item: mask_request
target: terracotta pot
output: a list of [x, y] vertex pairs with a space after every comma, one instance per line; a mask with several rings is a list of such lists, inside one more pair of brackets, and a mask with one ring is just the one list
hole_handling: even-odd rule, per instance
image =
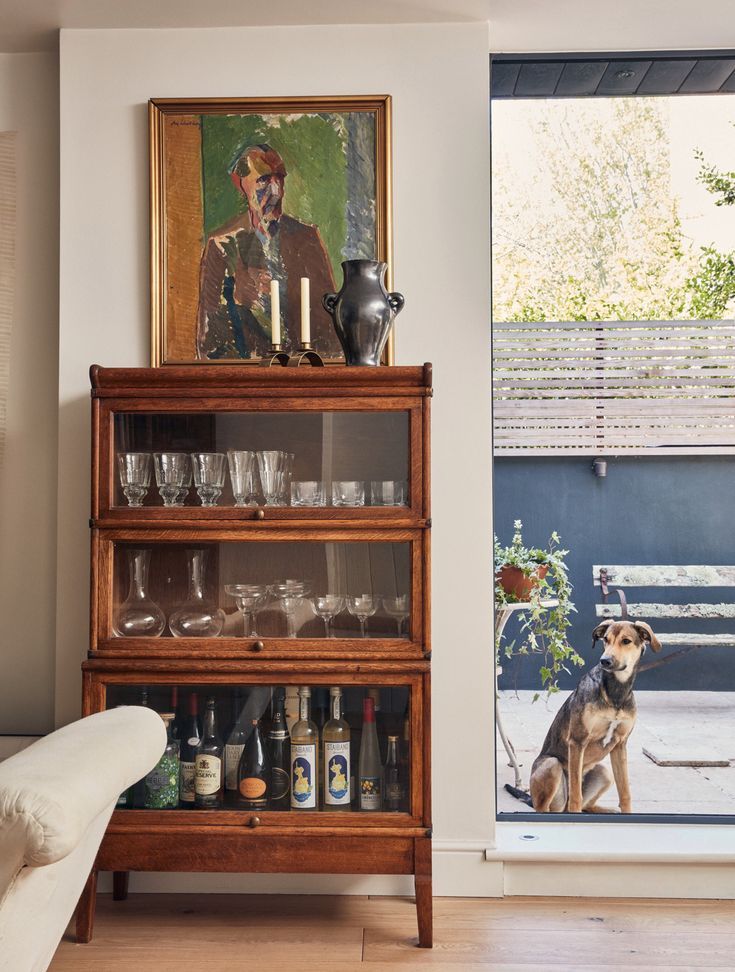
[[538, 582], [544, 578], [548, 571], [548, 564], [540, 564], [534, 575], [528, 576], [518, 567], [505, 565], [496, 573], [496, 580], [507, 595], [512, 596], [521, 601], [529, 600], [531, 592]]

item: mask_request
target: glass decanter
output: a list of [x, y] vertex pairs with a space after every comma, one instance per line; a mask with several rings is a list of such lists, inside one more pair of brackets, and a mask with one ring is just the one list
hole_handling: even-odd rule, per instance
[[225, 619], [225, 612], [205, 596], [205, 569], [207, 552], [203, 549], [187, 549], [186, 553], [188, 566], [188, 595], [186, 600], [175, 609], [169, 618], [169, 626], [172, 634], [176, 637], [216, 637], [221, 634]]
[[163, 631], [166, 623], [165, 615], [159, 606], [148, 596], [147, 589], [151, 550], [145, 548], [137, 549], [127, 550], [129, 577], [129, 590], [127, 598], [119, 607], [113, 628], [116, 635], [126, 637], [159, 637]]

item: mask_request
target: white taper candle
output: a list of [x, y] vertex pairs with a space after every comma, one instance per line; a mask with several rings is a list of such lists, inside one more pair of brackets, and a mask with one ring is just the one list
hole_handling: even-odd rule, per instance
[[303, 276], [301, 279], [301, 341], [302, 345], [306, 344], [310, 342], [310, 287], [309, 278]]
[[272, 344], [281, 344], [280, 307], [279, 285], [277, 280], [272, 279], [270, 284], [271, 302], [271, 317], [272, 331], [271, 338]]

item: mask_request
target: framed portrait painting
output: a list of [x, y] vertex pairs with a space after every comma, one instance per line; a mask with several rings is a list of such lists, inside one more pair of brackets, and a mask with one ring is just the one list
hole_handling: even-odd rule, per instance
[[312, 347], [329, 363], [343, 361], [341, 349], [321, 296], [339, 290], [342, 282], [341, 262], [350, 259], [375, 259], [391, 264], [390, 95], [253, 99], [154, 99], [149, 102], [151, 158], [151, 256], [152, 364], [257, 362], [268, 354], [272, 339], [271, 281], [279, 282], [281, 342], [286, 352], [300, 344], [301, 278], [309, 278]]

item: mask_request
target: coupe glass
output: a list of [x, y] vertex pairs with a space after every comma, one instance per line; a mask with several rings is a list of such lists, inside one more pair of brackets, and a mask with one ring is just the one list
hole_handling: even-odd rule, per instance
[[346, 601], [348, 610], [350, 614], [358, 618], [362, 638], [366, 638], [366, 622], [368, 618], [375, 614], [377, 607], [377, 600], [371, 595], [364, 594], [356, 596], [348, 596]]
[[308, 583], [290, 579], [270, 585], [270, 592], [280, 600], [287, 620], [288, 638], [296, 638], [296, 614], [308, 593]]
[[325, 506], [325, 496], [324, 483], [320, 481], [295, 481], [291, 483], [291, 505], [297, 507], [321, 507]]
[[383, 597], [382, 602], [383, 608], [387, 615], [396, 621], [398, 637], [402, 639], [404, 625], [410, 614], [409, 607], [409, 599], [407, 594], [394, 597]]
[[154, 453], [155, 477], [159, 492], [165, 507], [183, 506], [192, 482], [192, 468], [189, 454], [174, 452]]
[[224, 586], [226, 594], [234, 598], [237, 607], [243, 617], [244, 625], [244, 637], [258, 637], [255, 628], [255, 616], [257, 608], [261, 606], [265, 598], [267, 591], [266, 586], [249, 584], [229, 584]]
[[227, 454], [231, 481], [236, 506], [240, 507], [257, 505], [256, 471], [257, 467], [256, 453], [252, 451], [245, 451], [229, 450]]
[[274, 450], [256, 452], [260, 476], [261, 484], [266, 505], [277, 505], [282, 489], [284, 453]]
[[355, 507], [364, 505], [364, 495], [365, 497], [364, 483], [360, 481], [337, 481], [332, 483], [332, 502], [335, 507]]
[[163, 631], [166, 623], [165, 615], [159, 606], [148, 596], [147, 589], [151, 550], [143, 547], [143, 549], [129, 549], [127, 553], [129, 576], [129, 591], [126, 600], [120, 605], [113, 628], [116, 635], [126, 637], [159, 637]]
[[225, 612], [205, 596], [205, 585], [206, 549], [190, 549], [186, 550], [189, 580], [189, 592], [187, 598], [169, 617], [169, 627], [174, 637], [216, 637], [220, 635], [225, 623]]
[[373, 506], [406, 506], [406, 485], [405, 481], [371, 481], [371, 500]]
[[144, 498], [147, 494], [151, 479], [151, 454], [144, 452], [124, 452], [118, 454], [118, 463], [120, 483], [130, 507], [142, 507]]
[[202, 507], [213, 507], [217, 505], [217, 500], [221, 494], [225, 479], [226, 457], [224, 453], [192, 453], [193, 476]]
[[311, 601], [315, 614], [323, 620], [325, 628], [325, 638], [334, 638], [333, 625], [333, 619], [344, 609], [345, 603], [345, 598], [339, 595], [329, 594], [317, 594], [312, 597]]

